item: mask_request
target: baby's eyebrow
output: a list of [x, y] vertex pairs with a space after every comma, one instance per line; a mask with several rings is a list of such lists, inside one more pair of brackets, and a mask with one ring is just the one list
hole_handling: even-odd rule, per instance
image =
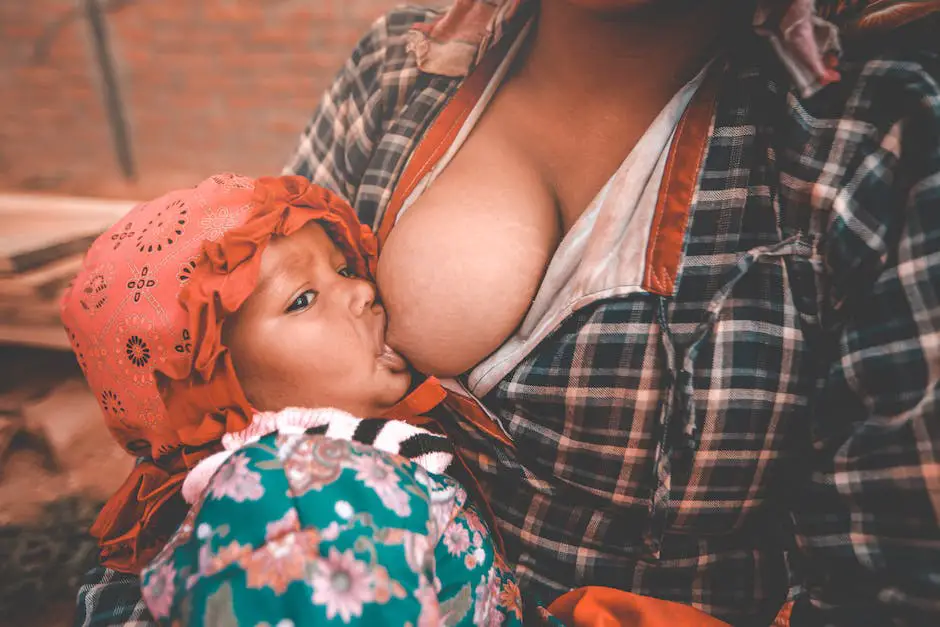
[[276, 294], [282, 291], [286, 291], [292, 273], [282, 265], [267, 274], [260, 275], [254, 291], [257, 294]]

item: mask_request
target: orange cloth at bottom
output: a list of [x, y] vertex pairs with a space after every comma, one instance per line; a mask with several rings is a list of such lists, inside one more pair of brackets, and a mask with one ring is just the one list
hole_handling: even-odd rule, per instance
[[639, 595], [606, 587], [590, 586], [573, 590], [556, 599], [549, 607], [550, 614], [570, 627], [728, 627], [728, 624], [687, 605]]

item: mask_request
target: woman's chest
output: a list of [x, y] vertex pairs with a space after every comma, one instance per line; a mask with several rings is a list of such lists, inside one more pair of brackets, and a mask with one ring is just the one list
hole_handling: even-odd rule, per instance
[[[649, 120], [572, 118], [539, 107], [517, 96], [511, 84], [496, 96], [477, 122], [465, 124], [456, 136], [446, 135], [440, 147], [440, 164], [412, 194], [383, 245], [377, 276], [378, 286], [389, 312], [389, 342], [424, 372], [450, 376], [465, 372], [498, 349], [520, 327], [542, 286], [543, 280], [559, 246], [633, 148]], [[411, 162], [405, 172], [416, 168]]]
[[426, 191], [403, 213], [382, 248], [376, 280], [389, 314], [389, 342], [418, 368], [432, 374], [453, 376], [470, 368], [502, 344], [520, 322], [530, 304], [559, 239], [559, 226], [555, 201], [530, 164], [513, 153], [512, 147], [482, 140], [469, 142]]

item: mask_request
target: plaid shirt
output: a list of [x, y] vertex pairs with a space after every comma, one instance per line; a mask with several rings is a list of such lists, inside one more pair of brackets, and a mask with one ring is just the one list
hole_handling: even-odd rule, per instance
[[86, 627], [120, 625], [127, 627], [150, 627], [155, 625], [141, 597], [140, 582], [137, 576], [128, 575], [105, 568], [99, 567], [87, 572], [78, 591], [75, 625]]
[[[930, 16], [871, 41], [846, 46], [841, 83], [801, 99], [765, 39], [744, 37], [726, 60], [709, 141], [694, 193], [675, 293], [668, 298], [642, 293], [588, 304], [575, 312], [482, 400], [518, 446], [509, 451], [456, 416], [450, 416], [459, 445], [487, 489], [524, 591], [548, 601], [574, 585], [604, 585], [691, 604], [734, 624], [768, 625], [789, 594], [797, 598], [791, 625], [923, 625], [940, 623], [940, 100], [937, 24]], [[427, 128], [464, 79], [419, 71], [407, 45], [411, 29], [440, 15], [429, 9], [401, 9], [375, 23], [325, 96], [287, 168], [350, 198], [363, 221], [378, 226], [400, 173]], [[119, 624], [141, 614], [132, 585], [94, 579], [82, 589], [77, 625]], [[512, 34], [526, 15], [523, 10], [507, 16], [500, 30]]]

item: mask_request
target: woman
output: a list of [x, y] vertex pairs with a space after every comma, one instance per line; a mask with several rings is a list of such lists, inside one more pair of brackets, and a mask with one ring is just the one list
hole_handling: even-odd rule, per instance
[[[940, 201], [940, 97], [937, 87], [936, 3], [840, 2], [844, 52], [837, 76], [821, 54], [837, 50], [834, 27], [805, 13], [806, 3], [761, 7], [759, 35], [746, 28], [755, 8], [748, 2], [547, 0], [457, 3], [445, 13], [413, 9], [389, 13], [363, 40], [325, 97], [287, 169], [342, 193], [381, 234], [378, 286], [390, 315], [389, 342], [425, 371], [451, 376], [452, 403], [472, 419], [451, 418], [450, 427], [490, 499], [524, 595], [549, 601], [574, 586], [600, 585], [686, 603], [734, 624], [769, 625], [789, 597], [794, 599], [791, 625], [932, 624], [940, 614], [937, 483], [940, 298], [940, 225], [931, 209]], [[82, 596], [86, 604], [116, 588], [88, 585]]]

